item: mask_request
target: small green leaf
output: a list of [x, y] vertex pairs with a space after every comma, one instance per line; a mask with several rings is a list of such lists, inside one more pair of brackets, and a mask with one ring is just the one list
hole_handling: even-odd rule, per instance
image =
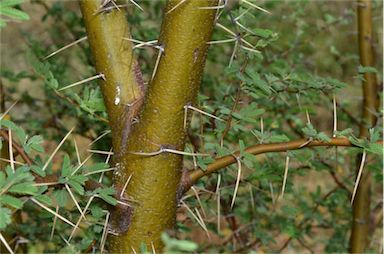
[[24, 201], [20, 199], [14, 197], [6, 194], [2, 194], [0, 197], [0, 204], [7, 205], [17, 209], [21, 209], [23, 205]]
[[82, 185], [78, 182], [74, 180], [70, 180], [72, 179], [68, 180], [68, 183], [78, 194], [83, 195], [84, 195], [84, 189]]
[[66, 204], [69, 198], [68, 193], [66, 190], [62, 189], [58, 190], [55, 190], [53, 193], [54, 199], [55, 197], [56, 202], [60, 207], [64, 207]]
[[0, 230], [4, 230], [11, 222], [11, 210], [7, 208], [1, 207], [0, 205]]
[[5, 8], [1, 8], [1, 15], [9, 16], [11, 18], [19, 20], [29, 20], [30, 18], [28, 14], [24, 12], [14, 8], [10, 7], [3, 7]]
[[5, 7], [13, 6], [18, 5], [24, 2], [26, 0], [4, 0], [0, 1], [0, 10]]
[[72, 168], [70, 164], [70, 159], [68, 155], [66, 154], [63, 159], [63, 161], [61, 171], [61, 175], [64, 177], [69, 176], [71, 174], [72, 170]]
[[40, 196], [35, 196], [35, 199], [48, 206], [52, 206], [53, 205], [52, 203], [52, 199], [49, 197], [45, 195], [38, 195]]
[[377, 69], [373, 67], [369, 66], [364, 66], [360, 65], [358, 68], [358, 72], [361, 73], [377, 73]]
[[30, 183], [21, 183], [13, 185], [7, 190], [12, 193], [22, 194], [33, 195], [37, 193], [38, 189], [38, 188]]

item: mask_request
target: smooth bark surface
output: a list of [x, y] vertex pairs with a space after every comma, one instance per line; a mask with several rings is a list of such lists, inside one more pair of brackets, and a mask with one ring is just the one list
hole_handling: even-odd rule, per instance
[[[364, 170], [358, 187], [353, 205], [353, 214], [352, 229], [350, 241], [350, 251], [353, 253], [363, 253], [366, 249], [369, 237], [371, 194], [371, 176], [368, 170]], [[358, 36], [360, 59], [360, 64], [364, 67], [374, 67], [375, 62], [374, 57], [372, 34], [372, 11], [371, 0], [357, 0], [358, 26]], [[375, 73], [364, 73], [364, 81], [362, 82], [363, 90], [363, 103], [362, 122], [360, 126], [360, 137], [369, 137], [369, 129], [375, 125], [377, 120], [375, 113], [377, 111], [379, 104], [377, 78]], [[361, 154], [358, 159], [358, 165], [360, 164], [361, 158]]]
[[84, 21], [86, 27], [88, 40], [90, 45], [97, 72], [104, 74], [106, 80], [101, 80], [100, 83], [107, 111], [112, 134], [113, 149], [115, 154], [115, 161], [119, 159], [123, 154], [133, 118], [137, 113], [140, 107], [144, 93], [144, 86], [140, 70], [132, 54], [132, 43], [124, 38], [130, 38], [130, 33], [128, 24], [126, 18], [126, 11], [123, 9], [116, 9], [111, 1], [102, 7], [102, 0], [82, 0], [80, 3]]
[[198, 92], [208, 47], [207, 43], [210, 39], [214, 24], [216, 10], [203, 10], [198, 7], [216, 5], [217, 1], [204, 0], [206, 1], [186, 1], [169, 13], [169, 11], [181, 1], [168, 1], [165, 10], [160, 36], [158, 41], [164, 51], [161, 56], [156, 73], [148, 88], [143, 107], [137, 123], [133, 126], [128, 142], [127, 153], [117, 166], [114, 182], [116, 189], [121, 190], [129, 176], [133, 175], [125, 192], [126, 197], [132, 200], [132, 209], [118, 208], [113, 216], [112, 223], [120, 234], [116, 237], [111, 237], [110, 250], [114, 253], [126, 253], [139, 250], [141, 244], [145, 244], [149, 250], [152, 244], [156, 250], [160, 252], [163, 245], [160, 237], [163, 232], [174, 227], [176, 214], [177, 196], [182, 170], [182, 156], [166, 152], [150, 156], [144, 154], [140, 155], [132, 153], [150, 153], [158, 151], [162, 148], [166, 148], [183, 151], [186, 133], [183, 124], [185, 105], [194, 103]]
[[[310, 147], [333, 146], [355, 146], [346, 138], [333, 138], [328, 142], [315, 140], [310, 142], [306, 139], [302, 139], [293, 141], [279, 143], [261, 144], [254, 145], [247, 148], [243, 151], [255, 155], [272, 152], [285, 152], [291, 150], [304, 149]], [[231, 155], [224, 156], [217, 159], [204, 170], [200, 169], [190, 171], [188, 176], [185, 181], [185, 190], [187, 190], [201, 178], [211, 174], [236, 162], [237, 161], [236, 157], [241, 155], [238, 150]]]

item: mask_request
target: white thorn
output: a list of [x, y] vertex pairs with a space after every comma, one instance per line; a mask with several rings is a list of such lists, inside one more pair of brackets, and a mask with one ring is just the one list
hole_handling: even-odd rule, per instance
[[358, 173], [355, 184], [351, 200], [351, 205], [353, 204], [354, 200], [357, 190], [360, 180], [364, 166], [364, 165], [366, 158], [366, 152], [364, 149], [364, 152], [363, 152], [361, 161]]
[[85, 36], [81, 38], [57, 50], [43, 58], [43, 60], [45, 60], [57, 54], [62, 51], [75, 45], [83, 41], [87, 40], [87, 36]]
[[74, 83], [59, 89], [56, 91], [60, 91], [70, 88], [80, 85], [93, 80], [101, 78], [104, 80], [105, 80], [105, 78], [104, 74], [101, 73], [91, 77], [85, 79]]
[[285, 168], [283, 182], [281, 193], [281, 198], [283, 198], [286, 184], [287, 177], [288, 173], [289, 165], [289, 160], [290, 158], [287, 154], [286, 159]]
[[54, 156], [63, 144], [68, 137], [72, 132], [74, 130], [74, 126], [66, 135], [61, 141], [59, 144], [50, 156], [44, 165], [42, 169], [42, 171], [45, 171], [49, 163], [50, 163]]

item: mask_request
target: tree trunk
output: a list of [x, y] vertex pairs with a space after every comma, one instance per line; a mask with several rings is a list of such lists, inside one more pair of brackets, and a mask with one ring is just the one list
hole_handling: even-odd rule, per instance
[[[350, 240], [350, 251], [353, 253], [361, 253], [365, 251], [368, 243], [369, 235], [370, 210], [371, 196], [371, 176], [368, 170], [364, 170], [362, 175], [353, 204], [353, 213], [352, 230]], [[359, 44], [360, 62], [363, 67], [373, 67], [375, 63], [372, 42], [372, 25], [371, 0], [357, 0], [358, 26], [358, 38]], [[377, 119], [374, 113], [377, 111], [379, 105], [378, 94], [377, 78], [375, 73], [364, 73], [363, 90], [363, 103], [362, 122], [360, 125], [360, 137], [369, 137], [369, 129], [373, 127], [376, 123]], [[361, 154], [358, 157], [359, 165], [361, 160]]]
[[[95, 14], [101, 1], [82, 1], [82, 9], [89, 39], [94, 57], [97, 71], [106, 74], [106, 81], [101, 85], [108, 111], [113, 138], [114, 160], [117, 168], [114, 178], [114, 185], [118, 192], [122, 190], [129, 176], [133, 175], [123, 196], [130, 200], [131, 208], [117, 206], [112, 215], [112, 227], [120, 236], [110, 237], [110, 251], [114, 253], [126, 253], [138, 250], [143, 243], [149, 248], [153, 245], [156, 250], [161, 250], [163, 244], [160, 237], [163, 231], [174, 228], [178, 195], [182, 193], [179, 184], [182, 173], [182, 156], [168, 152], [160, 152], [165, 148], [184, 151], [186, 131], [184, 124], [184, 106], [195, 102], [201, 79], [208, 47], [207, 43], [211, 36], [215, 20], [216, 9], [207, 10], [198, 8], [217, 5], [217, 0], [189, 1], [171, 0], [166, 4], [159, 42], [162, 52], [156, 73], [148, 88], [142, 109], [136, 123], [131, 126], [132, 117], [119, 119], [129, 106], [116, 107], [115, 102], [117, 86], [115, 80], [110, 80], [109, 76], [116, 79], [121, 75], [126, 75], [126, 103], [131, 103], [140, 97], [135, 92], [140, 82], [133, 74], [138, 73], [133, 68], [133, 61], [131, 53], [126, 52], [127, 60], [117, 53], [115, 61], [108, 60], [109, 51], [125, 49], [130, 52], [130, 43], [122, 38], [128, 33], [127, 24], [123, 22], [124, 12], [116, 10]], [[111, 64], [120, 61], [131, 64]], [[117, 76], [107, 75], [109, 71], [117, 74]], [[160, 151], [155, 155], [145, 154]], [[109, 29], [113, 30], [114, 34], [109, 34]]]

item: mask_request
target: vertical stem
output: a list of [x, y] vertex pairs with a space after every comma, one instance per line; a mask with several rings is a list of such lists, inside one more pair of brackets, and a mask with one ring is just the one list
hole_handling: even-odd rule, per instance
[[[353, 253], [360, 253], [364, 252], [367, 246], [369, 235], [369, 224], [370, 214], [371, 192], [370, 187], [371, 179], [371, 175], [366, 169], [362, 175], [353, 205], [353, 214], [352, 229], [350, 241], [350, 251]], [[358, 37], [359, 45], [360, 63], [363, 67], [374, 66], [375, 62], [374, 56], [374, 52], [372, 44], [372, 13], [371, 0], [357, 0], [358, 28]], [[364, 73], [363, 90], [363, 102], [362, 121], [360, 125], [360, 137], [369, 137], [369, 128], [371, 128], [375, 125], [377, 120], [374, 112], [376, 112], [379, 106], [378, 93], [377, 78], [375, 73]], [[361, 159], [361, 154], [358, 157], [359, 163]]]
[[[117, 157], [113, 160], [118, 161], [121, 156], [125, 146], [130, 129], [132, 119], [139, 109], [141, 105], [142, 98], [144, 94], [144, 87], [141, 73], [132, 53], [132, 42], [122, 39], [125, 37], [130, 37], [130, 33], [128, 23], [126, 19], [126, 12], [123, 8], [119, 9], [114, 8], [112, 1], [106, 4], [103, 8], [113, 8], [106, 11], [101, 10], [102, 0], [81, 0], [80, 4], [87, 33], [88, 40], [90, 45], [97, 73], [101, 73], [105, 75], [105, 80], [100, 82], [101, 87], [112, 133], [112, 139], [114, 152]], [[132, 102], [134, 106], [129, 106]]]
[[186, 131], [184, 127], [184, 106], [195, 101], [199, 88], [208, 48], [207, 43], [210, 39], [214, 24], [215, 10], [205, 10], [198, 8], [204, 6], [213, 6], [217, 4], [217, 0], [191, 0], [183, 1], [178, 7], [174, 8], [181, 0], [169, 0], [166, 4], [159, 42], [163, 50], [156, 73], [149, 87], [138, 123], [133, 126], [128, 143], [128, 151], [118, 168], [114, 180], [116, 188], [121, 189], [128, 177], [132, 174], [130, 182], [124, 194], [134, 200], [132, 204], [133, 208], [125, 212], [121, 209], [116, 211], [112, 218], [112, 226], [122, 231], [118, 237], [111, 237], [110, 246], [111, 253], [119, 253], [138, 252], [141, 244], [145, 244], [149, 250], [152, 244], [159, 253], [163, 245], [160, 237], [163, 232], [175, 226], [177, 200], [182, 193], [179, 186], [182, 170], [182, 156], [170, 153], [162, 153], [153, 156], [137, 155], [129, 152], [156, 152], [161, 148], [170, 148], [176, 150], [184, 150]]

